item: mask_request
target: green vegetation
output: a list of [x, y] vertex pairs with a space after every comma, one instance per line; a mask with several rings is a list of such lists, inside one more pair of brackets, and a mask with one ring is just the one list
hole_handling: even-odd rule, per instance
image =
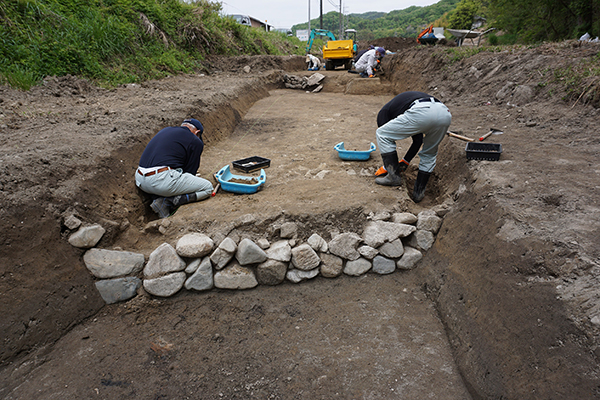
[[576, 39], [587, 32], [594, 36], [600, 36], [600, 0], [563, 0], [559, 1], [549, 0], [489, 0], [490, 17], [494, 22], [494, 26], [513, 36], [514, 40], [523, 43], [532, 43], [544, 41], [557, 41], [567, 39]]
[[445, 50], [446, 55], [448, 59], [449, 65], [459, 61], [473, 56], [479, 53], [484, 52], [500, 52], [507, 49], [502, 47], [494, 46], [463, 47], [452, 47]]
[[[536, 43], [578, 38], [587, 32], [593, 37], [600, 36], [600, 0], [442, 0], [428, 7], [410, 7], [403, 10], [396, 10], [389, 13], [371, 12], [360, 14], [351, 14], [344, 17], [342, 26], [357, 29], [359, 40], [370, 40], [391, 36], [416, 37], [422, 29], [432, 24], [437, 27], [460, 29], [470, 29], [475, 16], [485, 18], [487, 27], [493, 27], [497, 30], [490, 36], [490, 43], [494, 45], [504, 45]], [[340, 31], [340, 14], [333, 11], [323, 15], [323, 28], [332, 31], [338, 36]], [[307, 29], [308, 23], [293, 25], [292, 30]], [[311, 28], [320, 27], [319, 17], [311, 20]]]
[[[120, 84], [155, 79], [174, 74], [202, 71], [206, 55], [303, 54], [305, 44], [280, 32], [269, 32], [241, 25], [231, 18], [222, 16], [220, 3], [209, 0], [90, 0], [11, 0], [0, 2], [0, 84], [6, 84], [26, 90], [46, 76], [71, 74], [87, 78], [99, 85], [109, 87]], [[415, 37], [428, 25], [459, 29], [469, 29], [474, 17], [479, 16], [487, 19], [486, 26], [498, 28], [488, 35], [490, 45], [497, 46], [577, 38], [587, 31], [594, 37], [600, 35], [600, 0], [441, 0], [435, 4], [425, 7], [412, 7], [387, 13], [375, 12], [346, 15], [341, 22], [339, 12], [329, 12], [323, 16], [323, 28], [332, 31], [338, 38], [341, 25], [358, 30], [358, 40], [371, 40], [390, 36]], [[450, 57], [454, 60], [468, 56], [466, 52], [457, 52]], [[308, 23], [294, 25], [293, 30], [307, 29]], [[311, 21], [311, 27], [319, 28], [319, 17]], [[313, 49], [322, 46], [322, 38], [314, 42]]]
[[106, 87], [121, 84], [159, 78], [169, 75], [204, 70], [203, 62], [207, 54], [229, 55], [252, 54], [303, 54], [303, 47], [299, 39], [277, 32], [269, 32], [241, 25], [231, 18], [220, 16], [221, 4], [203, 0], [187, 3], [177, 0], [88, 0], [13, 0], [0, 3], [0, 82], [26, 90], [41, 81], [44, 76], [69, 74], [84, 77]]
[[475, 0], [461, 0], [456, 7], [456, 8], [448, 17], [448, 27], [455, 29], [470, 29], [472, 25], [474, 18], [480, 10], [482, 6], [481, 1]]
[[[358, 40], [370, 40], [381, 38], [394, 36], [407, 37], [416, 37], [421, 31], [424, 28], [443, 16], [445, 14], [455, 9], [460, 0], [441, 0], [437, 3], [429, 6], [423, 7], [412, 6], [403, 10], [395, 10], [388, 13], [369, 12], [362, 14], [350, 14], [344, 17], [344, 26], [358, 30]], [[340, 30], [340, 13], [333, 11], [323, 15], [323, 29], [331, 30], [338, 38]], [[308, 23], [293, 25], [292, 29], [294, 32], [299, 29], [308, 29]], [[311, 19], [311, 28], [319, 28], [320, 24], [320, 18]]]
[[[567, 67], [554, 70], [550, 82], [559, 84], [566, 87], [566, 93], [569, 98], [580, 98], [584, 96], [594, 98], [597, 102], [600, 98], [600, 53], [592, 58], [576, 64], [571, 65]], [[540, 84], [547, 84], [547, 82], [541, 82]]]

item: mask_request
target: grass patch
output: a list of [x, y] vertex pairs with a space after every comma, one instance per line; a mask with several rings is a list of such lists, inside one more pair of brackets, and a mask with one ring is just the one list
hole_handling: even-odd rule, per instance
[[168, 75], [206, 70], [202, 64], [207, 55], [304, 54], [297, 38], [240, 25], [232, 18], [221, 16], [221, 3], [199, 0], [189, 3], [173, 0], [158, 1], [150, 0], [90, 0], [84, 4], [79, 0], [48, 1], [44, 0], [15, 0], [0, 5], [0, 82], [25, 90], [38, 83], [46, 76], [61, 76], [69, 74], [86, 78], [103, 87], [160, 78]]

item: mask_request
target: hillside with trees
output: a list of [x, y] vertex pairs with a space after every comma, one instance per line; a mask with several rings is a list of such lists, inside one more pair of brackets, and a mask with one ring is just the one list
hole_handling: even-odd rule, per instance
[[[391, 36], [404, 37], [416, 37], [422, 29], [456, 8], [460, 0], [442, 0], [435, 4], [424, 7], [412, 6], [403, 10], [395, 10], [388, 13], [376, 12], [369, 12], [361, 14], [355, 14], [343, 15], [342, 24], [345, 28], [357, 29], [359, 40], [369, 40]], [[340, 12], [332, 11], [323, 15], [323, 29], [329, 30], [338, 35], [340, 31]], [[320, 19], [318, 15], [315, 19], [311, 19], [311, 28], [320, 28]], [[293, 31], [308, 28], [308, 22], [292, 26]]]
[[[423, 28], [432, 25], [455, 29], [470, 29], [475, 16], [485, 18], [487, 27], [495, 27], [497, 32], [501, 32], [502, 39], [496, 41], [496, 34], [491, 35], [492, 41], [498, 44], [531, 43], [578, 38], [587, 32], [593, 37], [600, 36], [600, 0], [567, 0], [558, 2], [549, 0], [442, 0], [437, 3], [426, 7], [412, 6], [402, 10], [395, 10], [388, 13], [376, 12], [369, 12], [361, 14], [351, 14], [340, 17], [339, 12], [333, 11], [323, 15], [323, 29], [329, 30], [338, 35], [341, 27], [357, 29], [360, 40], [369, 40], [393, 36], [406, 37], [416, 37]], [[320, 28], [320, 17], [311, 19], [311, 28]], [[293, 31], [308, 28], [308, 22], [292, 26]]]

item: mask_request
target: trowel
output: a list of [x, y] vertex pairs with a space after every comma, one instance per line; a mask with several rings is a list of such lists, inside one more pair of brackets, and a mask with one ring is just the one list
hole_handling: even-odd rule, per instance
[[490, 131], [484, 135], [479, 138], [479, 141], [483, 141], [487, 138], [492, 135], [496, 135], [503, 134], [503, 131], [494, 128], [490, 128]]

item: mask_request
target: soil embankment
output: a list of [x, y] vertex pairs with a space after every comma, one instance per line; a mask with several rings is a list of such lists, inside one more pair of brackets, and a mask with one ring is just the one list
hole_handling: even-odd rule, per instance
[[[17, 356], [55, 341], [103, 305], [81, 260], [82, 252], [67, 244], [60, 216], [67, 211], [108, 228], [100, 247], [148, 252], [162, 242], [172, 242], [188, 229], [215, 232], [246, 214], [255, 213], [263, 220], [282, 217], [299, 221], [307, 234], [320, 226], [324, 233], [358, 227], [358, 220], [371, 212], [394, 209], [416, 212], [446, 201], [452, 204], [437, 241], [418, 269], [407, 279], [417, 300], [432, 301], [453, 349], [453, 357], [473, 398], [597, 398], [598, 278], [597, 216], [600, 180], [596, 165], [600, 144], [594, 133], [598, 130], [598, 108], [587, 84], [571, 100], [548, 76], [570, 64], [588, 61], [598, 53], [598, 47], [567, 44], [493, 53], [487, 51], [451, 65], [432, 48], [417, 48], [384, 58], [385, 79], [374, 96], [343, 95], [339, 90], [315, 94], [277, 90], [282, 72], [264, 72], [275, 61], [252, 58], [234, 64], [236, 73], [228, 71], [222, 62], [213, 76], [185, 76], [103, 91], [71, 78], [56, 79], [25, 94], [2, 88], [2, 130], [6, 140], [3, 146], [2, 215], [4, 237], [0, 286], [2, 297], [2, 380], [10, 390], [24, 381], [32, 382], [46, 368], [52, 367], [54, 382], [64, 384], [74, 372], [53, 363], [62, 356], [75, 359], [73, 352], [97, 348], [87, 362], [96, 368], [85, 381], [91, 391], [109, 388], [132, 394], [143, 371], [151, 366], [162, 380], [172, 377], [181, 385], [192, 381], [191, 361], [168, 348], [175, 331], [193, 321], [208, 327], [179, 340], [184, 349], [196, 340], [210, 340], [203, 349], [217, 358], [193, 354], [210, 366], [232, 355], [220, 344], [223, 340], [258, 348], [275, 340], [274, 347], [287, 345], [291, 357], [275, 360], [265, 348], [261, 372], [231, 382], [229, 398], [241, 393], [232, 390], [264, 385], [259, 394], [320, 393], [325, 397], [341, 387], [342, 380], [330, 381], [322, 393], [308, 383], [320, 376], [344, 375], [337, 365], [315, 377], [307, 360], [318, 362], [328, 358], [309, 350], [321, 342], [308, 343], [299, 321], [324, 328], [324, 338], [347, 334], [344, 345], [365, 334], [347, 325], [335, 335], [324, 326], [339, 314], [328, 309], [312, 310], [310, 290], [297, 295], [298, 287], [286, 288], [307, 307], [299, 314], [290, 307], [294, 329], [264, 332], [264, 308], [279, 301], [278, 287], [260, 291], [245, 307], [246, 294], [236, 299], [237, 312], [216, 298], [227, 293], [204, 294], [202, 306], [189, 294], [163, 301], [141, 298], [129, 304], [106, 307], [95, 318], [103, 325], [99, 330], [92, 321], [77, 327], [57, 349], [38, 350], [25, 359]], [[415, 206], [405, 192], [377, 187], [370, 176], [356, 175], [353, 182], [333, 154], [332, 145], [343, 140], [361, 146], [374, 140], [375, 113], [396, 91], [423, 90], [443, 100], [453, 112], [452, 130], [475, 138], [495, 127], [505, 132], [488, 140], [502, 144], [504, 151], [498, 163], [465, 161], [463, 141], [445, 140], [424, 203]], [[140, 152], [153, 134], [163, 126], [175, 124], [191, 114], [205, 122], [207, 146], [200, 171], [210, 176], [224, 163], [256, 154], [273, 158], [267, 189], [255, 196], [224, 196], [179, 209], [165, 235], [143, 229], [153, 217], [135, 192], [132, 178]], [[260, 353], [247, 353], [229, 364], [238, 369], [198, 373], [196, 387], [217, 398], [231, 373], [242, 377]], [[296, 371], [299, 364], [303, 375], [298, 381], [269, 392], [281, 370]], [[365, 287], [342, 280], [347, 296], [360, 304]], [[344, 315], [356, 324], [370, 320], [351, 305]], [[403, 288], [386, 281], [380, 294], [395, 298]], [[148, 343], [129, 353], [122, 348], [146, 333]], [[187, 392], [161, 392], [160, 379], [144, 394], [181, 396]], [[117, 376], [111, 373], [121, 362], [133, 368], [135, 376]], [[339, 392], [341, 397], [386, 397], [380, 392]], [[326, 71], [327, 81], [348, 80], [346, 71]], [[224, 336], [215, 320], [228, 322], [238, 330]], [[14, 392], [15, 398], [36, 388], [31, 382]], [[316, 169], [335, 171], [320, 180], [312, 178]], [[412, 166], [407, 173], [407, 187], [412, 184], [416, 171]], [[376, 153], [364, 167], [377, 167], [380, 162]], [[460, 399], [460, 384], [453, 380], [452, 392]], [[262, 107], [246, 115], [251, 106], [261, 98]], [[303, 69], [302, 57], [288, 70]], [[257, 228], [248, 226], [245, 234], [256, 235]], [[314, 283], [326, 291], [329, 280]], [[369, 359], [356, 367], [367, 372]], [[143, 330], [124, 329], [122, 321]], [[413, 337], [426, 347], [430, 339]], [[251, 64], [250, 73], [236, 72]], [[298, 353], [307, 357], [294, 365]], [[89, 338], [99, 342], [81, 347]], [[399, 308], [391, 318], [401, 318]], [[385, 343], [378, 334], [375, 343]]]

